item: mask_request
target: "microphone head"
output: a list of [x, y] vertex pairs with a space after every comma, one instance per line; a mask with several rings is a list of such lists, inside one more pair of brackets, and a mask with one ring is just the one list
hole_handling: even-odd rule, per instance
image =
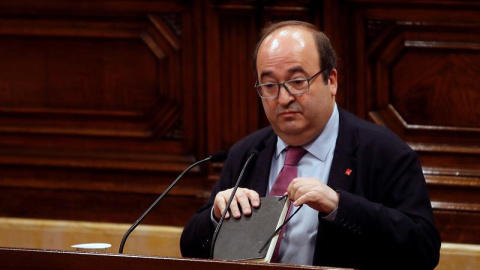
[[228, 156], [227, 152], [223, 151], [218, 151], [214, 153], [210, 156], [210, 162], [214, 163], [215, 162], [221, 162], [225, 160], [226, 160], [227, 156]]
[[255, 149], [251, 149], [249, 152], [249, 156], [257, 156], [259, 153], [259, 151]]

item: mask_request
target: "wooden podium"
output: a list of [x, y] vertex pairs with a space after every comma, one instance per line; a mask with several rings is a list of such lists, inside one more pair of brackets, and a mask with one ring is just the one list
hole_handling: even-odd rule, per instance
[[195, 259], [173, 258], [162, 257], [107, 253], [95, 253], [49, 250], [24, 249], [12, 248], [0, 248], [0, 269], [11, 270], [41, 269], [62, 270], [70, 269], [87, 270], [129, 270], [133, 269], [152, 270], [157, 270], [161, 269], [170, 270], [218, 270], [222, 269], [235, 270], [253, 270], [286, 269], [290, 270], [303, 269], [343, 269], [339, 268], [310, 266], [300, 266], [280, 264], [271, 264], [240, 262]]

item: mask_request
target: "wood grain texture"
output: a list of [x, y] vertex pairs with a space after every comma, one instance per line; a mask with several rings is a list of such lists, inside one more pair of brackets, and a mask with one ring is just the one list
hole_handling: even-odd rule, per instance
[[480, 37], [477, 30], [480, 25], [479, 13], [474, 2], [469, 5], [461, 1], [396, 1], [395, 2], [366, 1], [351, 1], [343, 7], [351, 19], [343, 27], [352, 29], [348, 42], [355, 45], [350, 52], [355, 62], [345, 71], [351, 75], [349, 98], [356, 100], [351, 108], [359, 115], [391, 129], [409, 144], [420, 155], [442, 241], [480, 243], [477, 231], [480, 226], [478, 219], [479, 207], [478, 195], [480, 182], [480, 113], [478, 106], [480, 85], [477, 79], [480, 72], [479, 59]]
[[19, 270], [34, 269], [50, 269], [54, 270], [59, 269], [104, 269], [110, 267], [121, 270], [126, 269], [136, 268], [148, 270], [152, 269], [177, 269], [182, 270], [186, 269], [211, 270], [229, 269], [234, 270], [289, 269], [293, 270], [308, 269], [348, 269], [346, 268], [341, 268], [310, 266], [298, 266], [282, 264], [273, 264], [223, 261], [192, 259], [173, 258], [154, 256], [131, 255], [79, 252], [72, 252], [53, 250], [20, 249], [6, 248], [0, 248], [0, 266], [5, 269]]

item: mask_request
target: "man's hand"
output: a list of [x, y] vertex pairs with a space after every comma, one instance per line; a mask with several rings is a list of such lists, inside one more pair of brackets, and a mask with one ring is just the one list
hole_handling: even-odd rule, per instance
[[306, 204], [312, 208], [322, 213], [329, 214], [338, 207], [339, 199], [339, 194], [328, 186], [323, 183], [319, 180], [314, 178], [294, 178], [290, 184], [287, 189], [288, 196], [290, 200], [294, 201], [294, 206], [298, 206], [304, 204]]
[[[259, 195], [256, 191], [245, 188], [238, 188], [230, 206], [230, 210], [236, 220], [241, 217], [241, 212], [246, 215], [250, 215], [252, 213], [251, 206], [257, 208], [260, 204], [260, 199]], [[230, 196], [233, 189], [234, 188], [222, 191], [217, 194], [214, 201], [214, 215], [217, 220], [219, 220], [225, 208]], [[227, 212], [226, 218], [229, 218], [229, 213]], [[239, 206], [242, 208], [240, 213]]]

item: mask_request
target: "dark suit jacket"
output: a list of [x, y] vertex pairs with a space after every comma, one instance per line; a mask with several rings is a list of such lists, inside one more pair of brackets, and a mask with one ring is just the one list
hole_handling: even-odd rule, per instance
[[[333, 224], [319, 217], [319, 225], [313, 264], [320, 265], [369, 269], [432, 269], [439, 263], [440, 237], [434, 225], [433, 213], [419, 159], [412, 149], [386, 128], [365, 121], [339, 108], [339, 132], [329, 177], [328, 185], [339, 192], [340, 197], [337, 215]], [[207, 204], [196, 213], [185, 227], [181, 240], [181, 251], [184, 257], [209, 257], [210, 243], [214, 230], [210, 217], [214, 197], [220, 191], [233, 187], [251, 149], [258, 149], [259, 155], [255, 162], [246, 173], [240, 186], [256, 190], [261, 196], [265, 196], [270, 170], [271, 161], [276, 145], [277, 135], [268, 127], [251, 134], [233, 146], [226, 161], [220, 178], [215, 185]], [[350, 175], [346, 173], [347, 169], [351, 170]]]

